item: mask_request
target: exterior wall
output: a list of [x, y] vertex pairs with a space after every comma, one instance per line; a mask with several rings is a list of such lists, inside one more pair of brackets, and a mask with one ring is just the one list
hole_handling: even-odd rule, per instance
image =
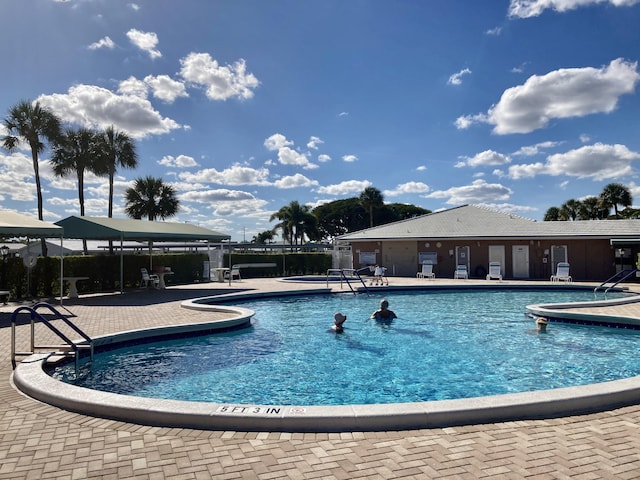
[[359, 252], [371, 252], [370, 259], [375, 255], [375, 263], [386, 266], [388, 275], [411, 277], [421, 270], [420, 254], [428, 254], [435, 259], [433, 270], [437, 278], [452, 278], [456, 265], [456, 247], [469, 246], [469, 272], [471, 278], [484, 278], [488, 270], [489, 256], [489, 246], [496, 246], [500, 245], [504, 247], [504, 259], [503, 272], [504, 278], [514, 278], [513, 273], [514, 269], [512, 252], [514, 246], [527, 246], [529, 253], [529, 278], [533, 280], [549, 279], [554, 272], [551, 257], [552, 245], [566, 245], [568, 261], [571, 266], [570, 273], [575, 281], [603, 281], [611, 277], [621, 268], [634, 268], [638, 247], [625, 250], [625, 258], [621, 260], [617, 249], [611, 246], [609, 239], [567, 240], [550, 239], [530, 240], [478, 240], [474, 239], [442, 240], [420, 239], [422, 240], [378, 242], [353, 242], [353, 254], [354, 268], [362, 268], [370, 264], [360, 262]]

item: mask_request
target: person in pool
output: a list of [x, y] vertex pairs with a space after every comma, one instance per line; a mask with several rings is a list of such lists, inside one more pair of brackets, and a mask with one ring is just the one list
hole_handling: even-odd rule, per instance
[[336, 333], [342, 333], [344, 330], [343, 323], [347, 320], [347, 316], [343, 314], [340, 312], [336, 312], [334, 315], [334, 324], [332, 328], [335, 332]]
[[388, 300], [384, 299], [380, 301], [380, 308], [373, 313], [370, 318], [379, 321], [390, 321], [398, 317], [392, 310], [389, 310], [389, 304]]

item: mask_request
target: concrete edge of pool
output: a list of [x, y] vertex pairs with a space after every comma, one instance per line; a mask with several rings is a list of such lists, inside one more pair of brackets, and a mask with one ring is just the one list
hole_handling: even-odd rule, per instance
[[[530, 419], [551, 418], [602, 411], [636, 403], [640, 397], [640, 376], [584, 386], [463, 399], [391, 404], [324, 406], [298, 406], [227, 404], [165, 400], [108, 393], [75, 386], [58, 381], [47, 374], [43, 368], [49, 354], [36, 354], [17, 364], [12, 377], [13, 384], [25, 394], [42, 402], [70, 411], [87, 415], [146, 425], [213, 430], [315, 432], [369, 431], [431, 428]], [[187, 308], [224, 310], [237, 313], [233, 318], [220, 321], [150, 329], [155, 335], [163, 331], [172, 334], [240, 325], [250, 320], [253, 312], [247, 309], [214, 305], [203, 305], [190, 300], [182, 305]], [[141, 338], [150, 334], [149, 329], [121, 332], [99, 338], [102, 344]]]

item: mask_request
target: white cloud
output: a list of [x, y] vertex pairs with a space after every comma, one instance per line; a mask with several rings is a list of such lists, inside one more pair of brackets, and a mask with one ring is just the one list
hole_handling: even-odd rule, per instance
[[324, 163], [325, 163], [331, 160], [331, 158], [329, 155], [325, 154], [320, 154], [317, 159], [319, 162]]
[[358, 157], [354, 155], [348, 154], [350, 155], [344, 155], [342, 158], [343, 161], [349, 163], [356, 162], [358, 159]]
[[289, 147], [281, 147], [278, 152], [278, 159], [281, 164], [286, 165], [292, 165], [299, 166], [305, 169], [313, 169], [318, 168], [318, 166], [310, 162], [307, 156], [294, 150]]
[[512, 193], [512, 190], [505, 186], [500, 184], [488, 184], [485, 180], [479, 179], [474, 181], [469, 185], [454, 187], [444, 190], [437, 191], [425, 196], [428, 198], [447, 199], [446, 203], [452, 205], [468, 204], [473, 203], [473, 204], [508, 200]]
[[544, 152], [541, 150], [546, 149], [553, 148], [563, 143], [564, 142], [545, 141], [547, 142], [541, 142], [537, 144], [529, 146], [524, 146], [512, 154], [514, 156], [534, 156]]
[[265, 139], [264, 146], [270, 151], [278, 151], [278, 163], [285, 165], [292, 165], [299, 166], [305, 169], [313, 169], [318, 168], [318, 166], [310, 162], [307, 156], [291, 148], [294, 144], [292, 141], [287, 140], [285, 136], [279, 133], [276, 133]]
[[118, 89], [118, 93], [123, 95], [127, 95], [136, 96], [145, 99], [147, 98], [149, 86], [143, 81], [132, 76], [127, 79], [119, 83]]
[[321, 144], [325, 143], [319, 137], [315, 136], [311, 136], [309, 141], [307, 144], [307, 148], [314, 149], [318, 149], [320, 144]]
[[321, 194], [337, 195], [350, 195], [355, 193], [359, 194], [366, 188], [373, 185], [367, 180], [362, 181], [356, 180], [350, 180], [336, 184], [318, 188], [317, 192]]
[[86, 127], [104, 129], [113, 124], [117, 129], [125, 131], [134, 138], [141, 138], [155, 134], [164, 134], [180, 127], [175, 121], [169, 118], [164, 118], [154, 109], [149, 101], [138, 96], [130, 95], [118, 95], [101, 87], [81, 84], [72, 86], [66, 94], [41, 95], [37, 100], [42, 105], [50, 109], [66, 121]]
[[511, 0], [508, 12], [509, 17], [528, 18], [541, 15], [544, 10], [548, 9], [552, 9], [558, 12], [563, 12], [591, 5], [606, 3], [618, 7], [636, 5], [640, 0]]
[[491, 29], [490, 29], [485, 32], [488, 35], [494, 36], [498, 36], [500, 35], [502, 31], [502, 27], [496, 27]]
[[130, 8], [135, 11], [136, 11], [140, 10], [140, 6], [137, 4], [133, 3], [129, 3], [128, 6]]
[[274, 182], [274, 186], [281, 189], [285, 189], [309, 187], [313, 187], [318, 185], [318, 182], [310, 179], [303, 175], [299, 174], [296, 174], [292, 176], [286, 176], [281, 178]]
[[115, 44], [109, 36], [104, 37], [98, 41], [93, 43], [88, 46], [88, 49], [93, 50], [104, 48], [112, 49], [115, 48]]
[[184, 155], [180, 155], [177, 157], [169, 156], [165, 156], [160, 160], [157, 163], [164, 166], [170, 167], [185, 168], [197, 166], [198, 164], [193, 157], [188, 156]]
[[279, 133], [276, 133], [267, 138], [264, 142], [264, 146], [270, 151], [276, 151], [284, 147], [293, 145], [292, 141], [287, 140], [285, 136]]
[[455, 166], [457, 167], [464, 166], [474, 167], [504, 165], [511, 162], [511, 158], [507, 155], [502, 154], [491, 150], [487, 150], [477, 154], [472, 157], [463, 157], [466, 159]]
[[258, 87], [259, 82], [254, 75], [246, 72], [245, 59], [240, 59], [232, 65], [221, 65], [207, 53], [191, 53], [186, 57], [180, 60], [181, 66], [180, 74], [187, 81], [205, 87], [207, 98], [214, 100], [226, 100], [230, 98], [248, 99], [252, 98], [254, 94], [253, 90]]
[[145, 77], [144, 82], [152, 88], [153, 96], [167, 103], [173, 103], [177, 97], [187, 97], [189, 96], [185, 89], [185, 85], [181, 82], [176, 81], [172, 79], [167, 75], [152, 76], [150, 75]]
[[194, 173], [186, 172], [181, 172], [178, 176], [181, 180], [189, 182], [205, 183], [210, 183], [235, 186], [242, 185], [259, 185], [266, 186], [271, 184], [268, 180], [269, 172], [267, 169], [255, 169], [238, 165], [234, 165], [226, 169], [219, 171], [214, 168], [200, 170]]
[[632, 93], [640, 77], [636, 70], [637, 62], [627, 62], [619, 58], [599, 69], [590, 67], [584, 68], [560, 69], [541, 76], [533, 75], [522, 85], [507, 89], [497, 104], [490, 109], [486, 115], [482, 114], [459, 117], [456, 121], [456, 126], [461, 129], [468, 128], [472, 123], [484, 122], [494, 125], [493, 131], [498, 134], [527, 133], [546, 126], [553, 119], [580, 117], [596, 113], [608, 113], [614, 110], [621, 95]]
[[161, 57], [162, 55], [160, 51], [156, 49], [158, 42], [158, 38], [156, 34], [152, 32], [143, 32], [136, 29], [131, 29], [126, 34], [130, 41], [138, 48], [148, 53], [151, 59], [155, 59]]
[[550, 155], [545, 163], [538, 162], [531, 164], [510, 166], [508, 174], [510, 178], [515, 179], [527, 178], [542, 174], [554, 176], [565, 175], [582, 179], [590, 178], [596, 181], [616, 179], [635, 173], [631, 163], [640, 160], [640, 153], [630, 151], [625, 145], [607, 145], [598, 143], [590, 146], [585, 146], [563, 153]]
[[447, 84], [452, 85], [461, 85], [462, 83], [462, 77], [465, 75], [471, 74], [473, 72], [469, 69], [465, 67], [464, 69], [450, 76], [447, 82]]
[[395, 189], [391, 190], [386, 190], [383, 192], [384, 196], [389, 197], [399, 196], [405, 194], [422, 194], [426, 193], [430, 190], [429, 186], [422, 182], [411, 181], [403, 184], [398, 185]]

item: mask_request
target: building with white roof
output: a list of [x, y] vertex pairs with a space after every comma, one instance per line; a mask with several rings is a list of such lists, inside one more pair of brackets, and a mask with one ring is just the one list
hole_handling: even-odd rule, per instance
[[500, 261], [503, 278], [524, 279], [548, 279], [554, 272], [558, 262], [570, 262], [572, 279], [587, 281], [604, 281], [621, 270], [635, 268], [638, 253], [640, 249], [640, 220], [604, 220], [539, 222], [519, 216], [472, 205], [458, 207], [343, 235], [336, 239], [338, 245], [350, 244], [354, 269], [377, 264], [385, 266], [390, 276], [415, 276], [423, 262], [432, 262], [437, 277], [452, 278], [457, 265], [466, 265], [471, 277], [482, 278], [487, 274], [489, 262]]

